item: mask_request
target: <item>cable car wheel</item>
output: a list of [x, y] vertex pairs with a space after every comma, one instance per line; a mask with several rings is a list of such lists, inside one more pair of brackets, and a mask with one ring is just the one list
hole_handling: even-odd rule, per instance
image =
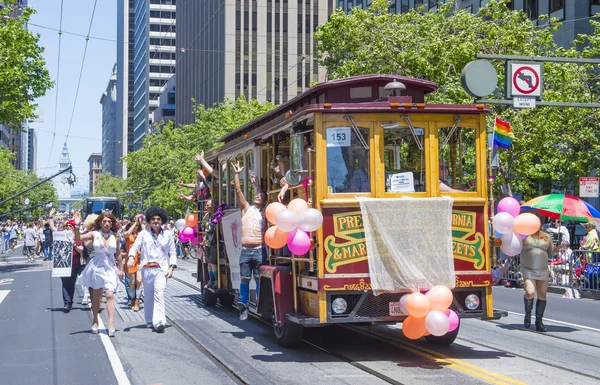
[[449, 345], [453, 343], [457, 337], [460, 327], [460, 320], [457, 328], [451, 332], [449, 332], [442, 336], [436, 336], [430, 335], [423, 337], [425, 338], [427, 342], [440, 345]]
[[277, 342], [280, 346], [288, 348], [296, 346], [300, 344], [302, 340], [304, 329], [302, 325], [291, 322], [277, 322], [275, 315], [274, 309], [272, 309], [272, 320], [274, 332]]

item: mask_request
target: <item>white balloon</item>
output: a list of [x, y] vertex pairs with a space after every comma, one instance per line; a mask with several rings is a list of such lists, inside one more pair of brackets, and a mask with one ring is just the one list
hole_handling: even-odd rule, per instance
[[290, 232], [298, 227], [298, 215], [293, 211], [288, 209], [284, 209], [279, 212], [276, 216], [276, 221], [278, 228], [285, 232]]
[[435, 310], [431, 310], [427, 315], [425, 319], [425, 325], [428, 332], [435, 336], [442, 336], [447, 333], [450, 327], [450, 320], [443, 312]]
[[402, 296], [399, 301], [402, 313], [407, 315], [409, 314], [407, 309], [406, 307], [406, 303], [408, 299], [409, 295], [410, 294], [406, 294]]
[[502, 236], [502, 244], [500, 248], [502, 252], [508, 256], [515, 256], [520, 253], [523, 247], [523, 241], [520, 236], [514, 233], [510, 233]]
[[186, 227], [186, 223], [185, 219], [181, 218], [183, 219], [178, 219], [175, 224], [175, 227], [180, 231], [181, 231]]
[[311, 231], [316, 231], [322, 225], [323, 221], [323, 217], [320, 211], [314, 208], [310, 208], [301, 212], [298, 217], [298, 227], [302, 230], [310, 232]]
[[515, 223], [515, 218], [507, 212], [502, 212], [495, 215], [493, 219], [493, 224], [494, 230], [501, 234], [507, 234], [512, 233]]

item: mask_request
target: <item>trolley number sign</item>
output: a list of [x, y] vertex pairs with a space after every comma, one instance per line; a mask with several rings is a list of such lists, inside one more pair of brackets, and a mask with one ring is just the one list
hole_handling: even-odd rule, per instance
[[333, 127], [326, 130], [327, 142], [327, 147], [351, 147], [351, 131], [350, 127]]
[[511, 73], [511, 88], [510, 96], [540, 97], [542, 88], [542, 72], [541, 74], [542, 67], [541, 63], [510, 63]]
[[599, 185], [600, 177], [580, 177], [580, 197], [596, 198], [599, 197]]

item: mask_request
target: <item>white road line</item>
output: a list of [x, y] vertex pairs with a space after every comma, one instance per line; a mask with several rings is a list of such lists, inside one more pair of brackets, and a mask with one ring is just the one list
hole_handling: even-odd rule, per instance
[[[101, 332], [99, 334], [102, 342], [106, 351], [114, 373], [119, 385], [130, 385], [130, 382], [126, 374], [119, 357], [110, 338], [107, 333]], [[107, 330], [101, 318], [98, 316], [99, 326], [98, 324], [100, 330]]]
[[7, 296], [10, 291], [11, 290], [0, 290], [0, 305]]
[[[546, 321], [550, 321], [556, 323], [565, 325], [575, 327], [592, 331], [600, 332], [600, 329], [577, 324], [570, 323], [551, 319], [544, 317], [545, 322]], [[524, 316], [524, 314], [510, 311], [506, 311], [507, 313], [520, 316]], [[502, 310], [498, 309], [498, 310], [503, 311], [505, 310]]]

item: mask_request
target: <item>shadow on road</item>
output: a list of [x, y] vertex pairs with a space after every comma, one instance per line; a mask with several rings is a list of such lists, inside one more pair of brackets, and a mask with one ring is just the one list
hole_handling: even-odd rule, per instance
[[[554, 332], [569, 333], [578, 331], [578, 329], [566, 326], [562, 326], [545, 323], [546, 328], [548, 332]], [[536, 332], [534, 324], [530, 330], [525, 328], [520, 324], [501, 324], [496, 326], [503, 329], [512, 330], [519, 329], [525, 331]]]
[[8, 273], [18, 271], [29, 270], [33, 270], [36, 266], [35, 264], [23, 263], [18, 263], [16, 264], [15, 264], [0, 266], [0, 273]]

